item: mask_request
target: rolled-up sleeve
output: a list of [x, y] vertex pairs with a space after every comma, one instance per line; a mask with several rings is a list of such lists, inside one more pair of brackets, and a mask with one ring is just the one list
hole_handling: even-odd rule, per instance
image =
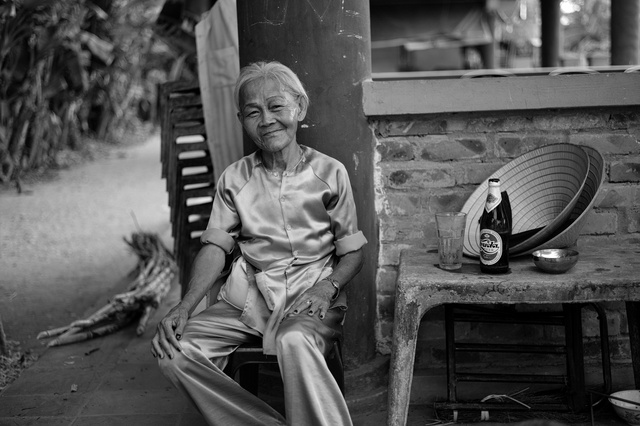
[[236, 243], [235, 239], [238, 235], [241, 223], [234, 202], [234, 192], [237, 187], [237, 182], [233, 182], [226, 170], [220, 178], [217, 184], [210, 217], [207, 228], [200, 237], [201, 244], [214, 244], [222, 248], [225, 252], [230, 253], [234, 248]]
[[231, 253], [235, 245], [235, 241], [233, 237], [226, 232], [216, 228], [207, 228], [203, 233], [200, 238], [201, 244], [213, 244], [218, 246], [223, 249], [227, 253]]
[[356, 233], [348, 236], [334, 242], [336, 249], [336, 255], [341, 256], [350, 252], [356, 251], [362, 247], [368, 242], [361, 230]]
[[357, 250], [367, 243], [365, 236], [358, 228], [356, 208], [349, 177], [345, 168], [341, 165], [337, 170], [336, 179], [336, 191], [335, 204], [330, 207], [328, 211], [331, 218], [331, 225], [335, 240], [336, 255], [341, 256], [352, 251]]

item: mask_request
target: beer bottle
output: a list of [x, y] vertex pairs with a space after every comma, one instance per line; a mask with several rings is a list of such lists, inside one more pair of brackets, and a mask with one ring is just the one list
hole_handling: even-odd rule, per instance
[[508, 256], [509, 248], [509, 241], [512, 230], [512, 216], [510, 204], [507, 193], [500, 190], [500, 180], [492, 177], [489, 181], [487, 197], [484, 211], [480, 220], [480, 268], [482, 272], [496, 274], [509, 272], [509, 260]]

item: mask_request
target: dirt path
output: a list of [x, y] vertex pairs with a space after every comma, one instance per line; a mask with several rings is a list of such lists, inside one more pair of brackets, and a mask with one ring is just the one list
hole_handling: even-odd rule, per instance
[[55, 179], [47, 182], [24, 186], [25, 193], [19, 195], [13, 188], [0, 190], [0, 311], [8, 339], [20, 341], [23, 349], [41, 353], [44, 348], [35, 336], [42, 330], [65, 325], [92, 312], [106, 302], [107, 298], [123, 289], [127, 283], [127, 275], [136, 264], [136, 256], [130, 253], [123, 239], [136, 230], [133, 213], [142, 230], [159, 234], [171, 250], [172, 246], [165, 182], [161, 177], [160, 146], [159, 133], [154, 133], [143, 142], [131, 146], [110, 148], [104, 158], [60, 171]]

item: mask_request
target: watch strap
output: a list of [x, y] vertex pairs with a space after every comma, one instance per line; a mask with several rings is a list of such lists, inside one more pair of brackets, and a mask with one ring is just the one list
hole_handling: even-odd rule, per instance
[[331, 297], [331, 301], [333, 301], [337, 299], [340, 293], [340, 286], [336, 279], [326, 277], [328, 278], [324, 278], [323, 280], [329, 282], [334, 287], [335, 291], [334, 295]]

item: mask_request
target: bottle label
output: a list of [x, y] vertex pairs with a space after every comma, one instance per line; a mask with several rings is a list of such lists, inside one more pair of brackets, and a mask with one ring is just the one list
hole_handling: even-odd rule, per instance
[[481, 262], [485, 265], [494, 265], [500, 260], [503, 250], [503, 242], [501, 236], [495, 231], [488, 229], [482, 229], [480, 233], [480, 256]]
[[497, 194], [497, 196], [491, 192], [488, 193], [486, 202], [485, 207], [486, 212], [490, 212], [496, 208], [500, 203], [502, 200], [501, 194], [498, 190]]

